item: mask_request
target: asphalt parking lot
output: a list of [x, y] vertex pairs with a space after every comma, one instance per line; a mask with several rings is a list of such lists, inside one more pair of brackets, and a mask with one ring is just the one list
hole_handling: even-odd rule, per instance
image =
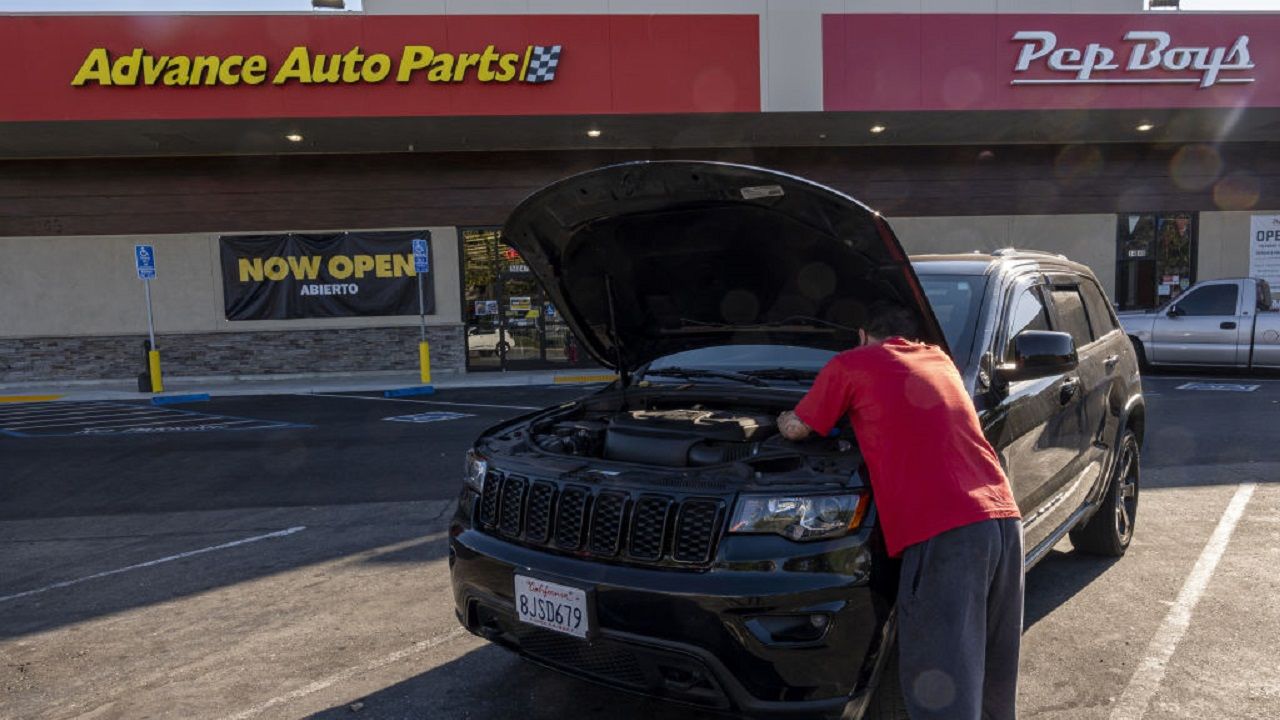
[[[375, 394], [232, 397], [158, 408], [142, 401], [0, 405], [0, 718], [564, 718], [689, 718], [697, 714], [588, 685], [524, 663], [458, 629], [448, 589], [445, 528], [458, 487], [462, 452], [482, 427], [533, 408], [570, 399], [586, 387], [451, 389], [427, 397], [385, 398]], [[1280, 718], [1280, 575], [1280, 499], [1280, 379], [1148, 377], [1149, 416], [1136, 541], [1120, 561], [1079, 556], [1065, 542], [1027, 576], [1027, 612], [1020, 705], [1024, 718], [1119, 719]], [[1246, 393], [1216, 383], [1257, 386]]]

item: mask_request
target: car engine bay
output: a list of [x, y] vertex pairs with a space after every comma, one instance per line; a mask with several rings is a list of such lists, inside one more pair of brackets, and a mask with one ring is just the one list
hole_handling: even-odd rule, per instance
[[847, 475], [856, 472], [862, 461], [852, 431], [845, 425], [832, 437], [815, 437], [795, 443], [780, 436], [776, 423], [777, 413], [794, 406], [794, 401], [749, 401], [648, 394], [641, 397], [597, 397], [557, 409], [496, 438], [525, 441], [518, 443], [550, 455], [676, 469], [689, 469], [741, 466], [753, 471], [754, 476], [801, 471]]

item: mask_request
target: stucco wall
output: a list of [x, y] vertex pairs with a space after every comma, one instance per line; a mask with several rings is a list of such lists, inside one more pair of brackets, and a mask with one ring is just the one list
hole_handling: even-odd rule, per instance
[[1250, 219], [1252, 215], [1280, 214], [1280, 210], [1256, 210], [1247, 212], [1206, 212], [1199, 215], [1198, 279], [1204, 280], [1225, 277], [1245, 276], [1249, 274], [1250, 244]]
[[[415, 316], [336, 318], [230, 322], [224, 316], [218, 233], [193, 233], [189, 234], [86, 237], [0, 237], [0, 306], [3, 310], [0, 337], [106, 336], [147, 332], [143, 283], [137, 278], [133, 263], [133, 246], [140, 242], [155, 246], [158, 274], [151, 287], [157, 333], [195, 333], [385, 327], [419, 324]], [[429, 324], [455, 324], [461, 322], [457, 231], [450, 227], [432, 227], [436, 312], [427, 318]]]
[[1007, 247], [1050, 251], [1059, 253], [1091, 267], [1109, 296], [1114, 294], [1116, 216], [1112, 214], [1083, 214], [1079, 215], [1050, 215], [889, 218], [905, 249], [912, 254], [986, 251]]

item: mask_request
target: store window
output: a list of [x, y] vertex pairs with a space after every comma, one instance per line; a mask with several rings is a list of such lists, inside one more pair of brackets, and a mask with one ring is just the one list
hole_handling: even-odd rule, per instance
[[464, 260], [463, 305], [466, 322], [467, 370], [535, 369], [587, 365], [582, 351], [556, 307], [547, 301], [539, 284], [518, 252], [503, 241], [499, 228], [468, 228], [460, 231], [461, 255]]
[[1177, 212], [1173, 213], [1125, 214], [1118, 217], [1116, 301], [1120, 310], [1154, 308], [1181, 294], [1195, 282], [1195, 259], [1197, 255], [1198, 218], [1195, 213]]

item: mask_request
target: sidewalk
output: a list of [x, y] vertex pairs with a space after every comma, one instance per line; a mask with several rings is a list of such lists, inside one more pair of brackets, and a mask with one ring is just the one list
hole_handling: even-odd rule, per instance
[[[134, 380], [72, 381], [65, 382], [0, 384], [0, 402], [23, 402], [57, 400], [132, 400], [193, 394], [207, 394], [211, 396], [247, 396], [258, 395], [384, 391], [422, 386], [417, 372], [373, 372], [369, 373], [339, 373], [266, 376], [178, 377], [164, 379], [165, 392], [157, 394], [139, 392]], [[456, 373], [444, 372], [434, 374], [432, 386], [438, 389], [474, 387], [492, 387], [604, 382], [614, 379], [612, 373], [602, 368], [556, 370]]]

